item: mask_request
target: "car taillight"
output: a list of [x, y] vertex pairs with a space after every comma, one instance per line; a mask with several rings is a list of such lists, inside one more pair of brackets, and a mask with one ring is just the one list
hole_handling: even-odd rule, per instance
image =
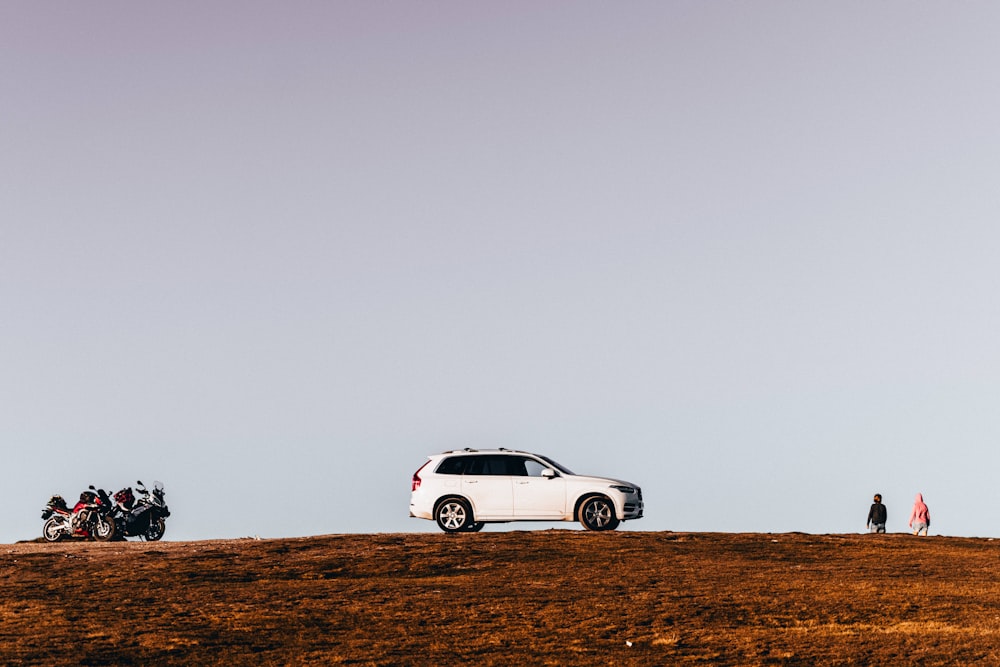
[[429, 461], [425, 463], [413, 474], [412, 481], [411, 491], [416, 491], [420, 487], [421, 481], [419, 474], [427, 464], [431, 462]]

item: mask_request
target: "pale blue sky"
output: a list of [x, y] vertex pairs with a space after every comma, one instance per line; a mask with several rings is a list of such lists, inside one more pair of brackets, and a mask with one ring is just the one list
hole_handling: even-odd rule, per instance
[[164, 480], [171, 509], [167, 539], [437, 530], [430, 522], [406, 518], [410, 476], [429, 453], [465, 446], [522, 448], [550, 455], [575, 470], [625, 478], [644, 486], [648, 516], [623, 528], [644, 530], [852, 532], [862, 530], [872, 492], [884, 493], [891, 530], [903, 530], [914, 493], [922, 490], [934, 517], [933, 533], [1000, 535], [992, 513], [1000, 431], [1000, 309], [994, 296], [1000, 252], [999, 7], [989, 3], [446, 3], [226, 2], [222, 3], [0, 3], [0, 437], [9, 502], [0, 522], [0, 542], [40, 535], [39, 510], [54, 491], [71, 498], [91, 482], [114, 489], [140, 478]]

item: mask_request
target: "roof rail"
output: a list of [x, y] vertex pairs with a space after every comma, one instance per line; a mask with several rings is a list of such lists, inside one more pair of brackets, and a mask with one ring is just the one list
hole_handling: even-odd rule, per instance
[[492, 451], [523, 454], [536, 455], [525, 450], [515, 449], [511, 449], [504, 447], [499, 447], [494, 450], [486, 449], [488, 450], [482, 450], [469, 447], [461, 449], [446, 450], [442, 453], [477, 453], [483, 451], [487, 452]]

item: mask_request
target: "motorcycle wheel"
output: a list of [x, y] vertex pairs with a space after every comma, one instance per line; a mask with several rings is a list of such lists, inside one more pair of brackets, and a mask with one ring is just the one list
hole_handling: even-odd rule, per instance
[[150, 524], [145, 533], [146, 540], [151, 541], [157, 541], [162, 538], [165, 532], [165, 522], [163, 518], [156, 518], [150, 522]]
[[99, 516], [96, 521], [93, 530], [93, 537], [98, 541], [104, 542], [109, 541], [115, 537], [115, 523], [108, 517]]
[[56, 517], [51, 517], [43, 524], [43, 538], [49, 542], [55, 542], [60, 541], [65, 534], [65, 530], [62, 523], [57, 520]]

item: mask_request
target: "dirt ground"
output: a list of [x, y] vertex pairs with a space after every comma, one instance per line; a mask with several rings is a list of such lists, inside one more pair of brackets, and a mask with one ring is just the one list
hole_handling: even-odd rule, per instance
[[501, 665], [844, 664], [871, 665], [1000, 664], [1000, 540], [894, 535], [852, 535], [655, 533], [550, 530], [445, 534], [341, 535], [294, 539], [140, 543], [23, 543], [0, 546], [0, 665], [337, 665]]

